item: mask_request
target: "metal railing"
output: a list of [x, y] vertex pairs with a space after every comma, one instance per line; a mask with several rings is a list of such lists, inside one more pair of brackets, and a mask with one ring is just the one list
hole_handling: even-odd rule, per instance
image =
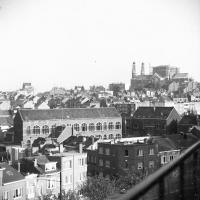
[[[166, 191], [165, 192], [166, 187], [166, 183], [165, 179], [174, 171], [178, 169], [179, 171], [177, 178], [178, 178], [178, 184], [179, 188], [177, 192], [179, 197], [175, 199], [180, 199], [182, 200], [187, 199], [189, 198], [185, 195], [186, 189], [185, 190], [186, 181], [184, 176], [186, 175], [188, 168], [186, 168], [187, 161], [189, 160], [191, 165], [192, 166], [189, 166], [191, 173], [191, 178], [192, 182], [190, 183], [191, 187], [190, 189], [191, 189], [190, 193], [192, 197], [191, 199], [190, 197], [189, 199], [200, 200], [199, 192], [200, 194], [199, 185], [199, 174], [200, 170], [198, 154], [199, 154], [198, 150], [200, 150], [200, 140], [193, 145], [187, 149], [178, 157], [169, 163], [165, 165], [159, 169], [154, 173], [150, 175], [144, 180], [131, 189], [127, 191], [127, 193], [121, 196], [118, 200], [138, 200], [149, 199], [147, 200], [154, 199], [164, 200], [167, 199], [174, 199], [172, 198], [167, 198]], [[152, 198], [150, 196], [146, 198], [145, 197], [151, 189], [155, 188], [156, 186], [157, 188], [157, 192], [156, 197]]]

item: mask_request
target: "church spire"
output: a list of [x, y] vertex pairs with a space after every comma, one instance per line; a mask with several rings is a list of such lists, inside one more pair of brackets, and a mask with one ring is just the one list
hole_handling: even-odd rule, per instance
[[136, 75], [136, 69], [135, 62], [133, 62], [132, 67], [132, 77], [133, 79]]

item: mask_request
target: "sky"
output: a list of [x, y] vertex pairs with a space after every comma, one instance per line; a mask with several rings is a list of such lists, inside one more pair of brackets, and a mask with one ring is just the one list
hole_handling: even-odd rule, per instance
[[138, 74], [140, 71], [141, 63], [144, 62], [146, 73], [149, 71], [149, 66], [166, 65], [170, 65], [180, 67], [180, 72], [188, 72], [195, 80], [200, 81], [200, 0], [99, 0], [0, 0], [0, 90], [4, 91], [11, 90], [15, 90], [21, 88], [23, 82], [31, 82], [37, 91], [46, 91], [55, 86], [69, 89], [77, 85], [83, 85], [87, 88], [92, 85], [103, 85], [107, 87], [109, 83], [116, 82], [125, 82], [127, 89], [130, 83], [132, 62], [135, 61]]

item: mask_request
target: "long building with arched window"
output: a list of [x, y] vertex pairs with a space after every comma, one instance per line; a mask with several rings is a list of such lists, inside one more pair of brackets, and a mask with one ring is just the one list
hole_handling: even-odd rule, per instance
[[115, 108], [67, 108], [68, 109], [33, 110], [23, 109], [19, 109], [14, 119], [14, 132], [15, 130], [14, 139], [15, 143], [24, 145], [28, 144], [32, 144], [34, 140], [40, 137], [45, 138], [49, 136], [53, 132], [58, 125], [64, 128], [71, 126], [73, 130], [74, 135], [95, 136], [104, 139], [120, 138], [122, 135], [122, 120], [120, 115]]

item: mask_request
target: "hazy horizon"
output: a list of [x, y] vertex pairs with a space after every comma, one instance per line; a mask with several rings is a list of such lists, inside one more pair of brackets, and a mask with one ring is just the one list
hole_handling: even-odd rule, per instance
[[132, 62], [135, 60], [138, 74], [140, 71], [141, 62], [145, 63], [146, 72], [149, 72], [149, 66], [168, 65], [180, 67], [180, 71], [189, 73], [195, 80], [200, 81], [200, 0], [129, 0], [125, 1], [119, 0], [102, 1], [92, 0], [33, 0], [0, 0], [0, 63], [1, 69], [0, 90], [5, 91], [15, 90], [21, 88], [23, 82], [31, 82], [37, 91], [47, 91], [55, 86], [69, 89], [77, 85], [83, 85], [87, 88], [91, 85], [102, 85], [107, 87], [109, 83], [116, 82], [124, 82], [128, 88], [131, 76]]

